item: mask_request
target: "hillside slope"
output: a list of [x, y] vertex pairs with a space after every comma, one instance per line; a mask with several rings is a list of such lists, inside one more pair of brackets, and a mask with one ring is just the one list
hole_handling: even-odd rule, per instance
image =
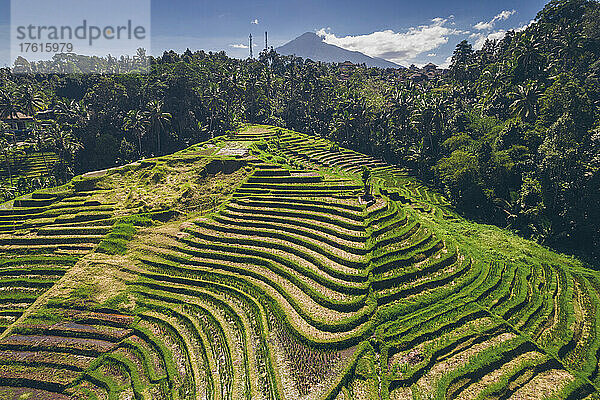
[[[415, 181], [407, 172], [367, 156], [340, 148], [324, 139], [266, 126], [249, 126], [235, 135], [217, 138], [175, 154], [81, 177], [63, 187], [37, 193], [0, 207], [0, 280], [4, 288], [0, 303], [4, 331], [0, 338], [0, 398], [16, 399], [29, 394], [38, 399], [414, 399], [489, 399], [594, 398], [598, 395], [599, 311], [600, 276], [576, 260], [550, 251], [503, 230], [466, 221], [453, 212], [444, 198]], [[374, 199], [366, 202], [360, 174], [364, 165], [370, 169]]]

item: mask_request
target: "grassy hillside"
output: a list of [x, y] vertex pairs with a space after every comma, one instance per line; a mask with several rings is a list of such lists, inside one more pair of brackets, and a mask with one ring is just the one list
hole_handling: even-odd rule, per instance
[[[574, 258], [563, 256], [495, 227], [468, 222], [457, 215], [443, 197], [420, 184], [405, 171], [356, 152], [345, 150], [326, 140], [268, 126], [249, 126], [235, 135], [217, 138], [175, 154], [77, 178], [63, 187], [39, 192], [0, 206], [0, 315], [3, 331], [0, 340], [0, 399], [203, 399], [488, 399], [597, 398], [600, 381], [598, 377], [600, 276]], [[372, 199], [366, 200], [361, 175], [364, 166], [371, 170]]]

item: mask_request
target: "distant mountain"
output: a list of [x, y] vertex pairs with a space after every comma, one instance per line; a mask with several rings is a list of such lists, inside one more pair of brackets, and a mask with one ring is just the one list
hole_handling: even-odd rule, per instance
[[279, 54], [288, 55], [293, 55], [314, 61], [318, 61], [334, 63], [340, 63], [345, 61], [349, 61], [355, 64], [364, 64], [370, 67], [389, 68], [405, 68], [399, 65], [381, 58], [373, 57], [368, 56], [360, 52], [347, 50], [331, 44], [325, 43], [323, 38], [311, 32], [307, 32], [284, 45], [275, 49]]

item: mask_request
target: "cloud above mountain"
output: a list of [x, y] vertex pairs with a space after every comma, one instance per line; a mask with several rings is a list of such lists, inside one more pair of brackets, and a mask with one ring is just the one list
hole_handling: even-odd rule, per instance
[[453, 17], [432, 19], [430, 24], [410, 28], [404, 32], [395, 32], [391, 30], [378, 31], [370, 34], [339, 37], [329, 29], [323, 28], [317, 31], [317, 35], [323, 37], [326, 43], [332, 44], [351, 51], [358, 51], [373, 57], [379, 57], [400, 64], [410, 64], [413, 59], [421, 54], [430, 52], [449, 42], [450, 36], [470, 33], [452, 27]]

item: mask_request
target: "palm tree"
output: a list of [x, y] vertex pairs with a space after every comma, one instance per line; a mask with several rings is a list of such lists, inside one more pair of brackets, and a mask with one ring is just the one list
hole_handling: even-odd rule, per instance
[[136, 70], [141, 71], [146, 71], [146, 73], [149, 66], [148, 58], [146, 54], [146, 50], [142, 48], [138, 48], [134, 57], [133, 55], [133, 63], [136, 68]]
[[558, 56], [555, 60], [558, 65], [559, 63], [563, 70], [567, 70], [574, 66], [580, 57], [582, 56], [586, 49], [586, 44], [583, 37], [579, 34], [571, 32], [565, 32], [557, 41], [554, 51]]
[[48, 127], [48, 140], [50, 145], [58, 156], [61, 172], [64, 173], [63, 180], [66, 180], [66, 175], [72, 172], [72, 166], [76, 153], [84, 147], [82, 145], [72, 132], [72, 131], [56, 123], [54, 123]]
[[433, 126], [436, 130], [437, 135], [440, 136], [444, 133], [444, 121], [446, 121], [446, 112], [448, 104], [446, 98], [440, 96], [436, 96], [431, 103], [432, 113], [432, 118]]
[[22, 111], [26, 114], [34, 117], [37, 112], [44, 109], [46, 105], [42, 96], [38, 92], [34, 91], [33, 87], [29, 85], [22, 87], [19, 91], [18, 96], [18, 103]]
[[[16, 121], [18, 114], [21, 109], [17, 101], [12, 93], [6, 90], [0, 90], [0, 118], [5, 119], [3, 120], [10, 119]], [[16, 143], [16, 137], [13, 132], [12, 136], [13, 138], [13, 143]]]
[[56, 103], [55, 107], [55, 112], [57, 119], [60, 123], [67, 123], [71, 125], [76, 125], [84, 123], [89, 117], [88, 110], [85, 103], [83, 101], [79, 101], [63, 99], [59, 99]]
[[515, 99], [511, 105], [511, 109], [516, 115], [520, 116], [523, 121], [531, 122], [537, 117], [537, 108], [540, 92], [537, 86], [534, 82], [528, 82], [527, 84], [523, 84], [518, 86], [516, 91], [509, 94]]
[[517, 75], [523, 79], [537, 79], [544, 68], [546, 61], [541, 49], [541, 42], [536, 39], [533, 35], [526, 35], [528, 36], [523, 36], [517, 44], [515, 51], [516, 55]]
[[410, 124], [410, 113], [411, 115], [410, 105], [411, 101], [408, 94], [401, 90], [395, 90], [391, 98], [389, 103], [390, 107], [390, 116], [397, 126], [404, 137], [404, 135]]
[[139, 157], [142, 158], [142, 150], [141, 139], [147, 132], [148, 127], [150, 123], [147, 112], [140, 110], [130, 110], [125, 117], [124, 126], [125, 131], [132, 131], [138, 140], [138, 145]]
[[[421, 97], [419, 109], [415, 110], [414, 120], [421, 130], [421, 134], [426, 135], [428, 139], [429, 145], [430, 156], [436, 156], [438, 151], [437, 143], [444, 133], [444, 122], [446, 118], [447, 99], [437, 96], [432, 98], [426, 97]], [[435, 134], [436, 140], [433, 139]]]
[[4, 157], [5, 162], [11, 188], [13, 185], [12, 172], [10, 163], [10, 159], [9, 157], [10, 153], [11, 145], [7, 138], [6, 132], [11, 128], [5, 123], [0, 120], [0, 148]]
[[[18, 96], [18, 103], [21, 108], [26, 115], [32, 116], [33, 120], [33, 130], [37, 132], [38, 124], [36, 118], [36, 113], [46, 107], [43, 97], [38, 92], [34, 91], [33, 87], [29, 85], [22, 87], [19, 91]], [[42, 151], [43, 160], [47, 171], [47, 166], [45, 158]]]
[[170, 121], [172, 117], [170, 113], [164, 112], [164, 102], [161, 100], [154, 100], [149, 102], [147, 106], [148, 110], [148, 115], [150, 131], [155, 133], [157, 141], [157, 155], [159, 155], [161, 150], [161, 134], [164, 132], [166, 124]]
[[59, 99], [56, 103], [54, 108], [57, 116], [60, 121], [64, 122], [68, 122], [73, 118], [74, 110], [76, 102], [73, 100], [70, 101], [66, 99]]

